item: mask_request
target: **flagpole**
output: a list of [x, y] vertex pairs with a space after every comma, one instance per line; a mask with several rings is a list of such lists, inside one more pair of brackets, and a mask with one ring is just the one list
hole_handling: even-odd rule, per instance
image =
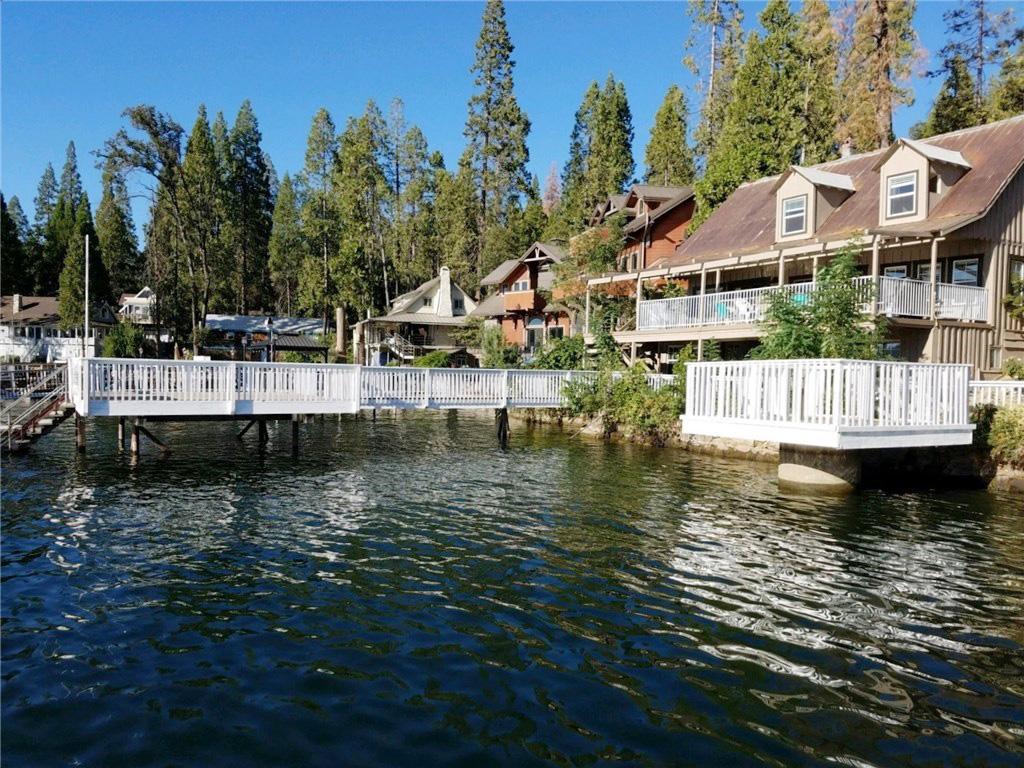
[[89, 284], [89, 250], [90, 243], [89, 238], [89, 234], [85, 234], [85, 263], [84, 267], [85, 273], [85, 289], [84, 312], [84, 330], [83, 353], [83, 359], [88, 356], [89, 324], [89, 301], [90, 297]]

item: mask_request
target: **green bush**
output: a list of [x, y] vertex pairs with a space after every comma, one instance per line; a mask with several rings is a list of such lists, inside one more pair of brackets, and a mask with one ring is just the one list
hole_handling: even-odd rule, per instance
[[529, 366], [531, 368], [553, 370], [580, 370], [584, 368], [586, 353], [583, 336], [575, 336], [549, 340], [534, 357]]
[[1024, 406], [1011, 406], [997, 409], [991, 421], [991, 427], [989, 431], [989, 441], [992, 451], [992, 455], [998, 462], [1020, 468], [1024, 468]]
[[436, 350], [416, 358], [412, 361], [411, 365], [415, 367], [434, 368], [441, 368], [448, 367], [450, 357], [449, 353], [443, 350]]
[[1018, 380], [1024, 380], [1024, 360], [1012, 358], [1005, 361], [1003, 365], [1003, 373], [1013, 379]]
[[146, 340], [143, 331], [137, 326], [129, 322], [120, 322], [111, 329], [102, 340], [102, 356], [112, 358], [136, 358], [141, 356], [145, 350]]
[[521, 363], [521, 352], [519, 348], [506, 342], [501, 328], [494, 326], [484, 326], [481, 332], [481, 345], [483, 353], [481, 361], [481, 367], [488, 368], [518, 368]]

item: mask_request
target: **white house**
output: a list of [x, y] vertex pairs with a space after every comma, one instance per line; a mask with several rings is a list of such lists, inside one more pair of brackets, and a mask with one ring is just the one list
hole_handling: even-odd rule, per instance
[[154, 307], [156, 300], [155, 292], [147, 286], [136, 293], [123, 293], [120, 298], [118, 314], [123, 318], [137, 325], [144, 326], [155, 324]]
[[15, 295], [0, 297], [0, 359], [25, 362], [64, 360], [81, 356], [84, 350], [87, 357], [96, 356], [99, 342], [107, 330], [116, 320], [108, 308], [102, 307], [94, 310], [95, 316], [91, 318], [89, 339], [83, 344], [83, 328], [78, 327], [68, 330], [61, 330], [58, 298], [53, 297]]

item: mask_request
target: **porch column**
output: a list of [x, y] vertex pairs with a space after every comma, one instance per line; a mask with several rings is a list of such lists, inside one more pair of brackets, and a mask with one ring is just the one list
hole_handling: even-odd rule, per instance
[[591, 295], [590, 286], [588, 282], [586, 289], [585, 308], [584, 331], [585, 336], [589, 334], [590, 325]]
[[933, 237], [931, 241], [930, 256], [930, 306], [929, 317], [934, 322], [937, 318], [937, 281], [938, 238]]
[[701, 279], [700, 292], [703, 296], [706, 292], [707, 275], [706, 266], [702, 264], [701, 271]]
[[780, 249], [778, 259], [778, 286], [782, 286], [785, 285], [785, 263], [783, 254], [784, 252]]
[[[701, 264], [701, 271], [700, 294], [702, 298], [699, 301], [698, 308], [698, 316], [703, 324], [705, 320], [705, 314], [707, 310], [706, 306], [707, 302], [703, 297], [706, 293], [706, 283], [707, 281], [706, 264]], [[698, 360], [702, 360], [702, 342], [698, 341]]]
[[814, 253], [812, 259], [812, 282], [816, 282], [818, 274], [819, 266], [819, 253]]
[[722, 269], [717, 269], [715, 272], [715, 293], [720, 292], [721, 276]]
[[636, 282], [636, 290], [635, 311], [637, 323], [639, 322], [640, 310], [640, 306], [642, 299], [642, 277], [638, 274]]
[[880, 239], [878, 235], [875, 235], [872, 240], [872, 251], [871, 272], [873, 292], [872, 305], [872, 316], [878, 315], [878, 297], [880, 286], [879, 280], [880, 270]]

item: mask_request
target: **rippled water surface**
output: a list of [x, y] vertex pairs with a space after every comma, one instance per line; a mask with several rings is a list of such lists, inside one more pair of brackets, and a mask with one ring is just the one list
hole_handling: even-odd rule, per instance
[[70, 423], [4, 467], [2, 563], [2, 757], [4, 766], [515, 765], [678, 765], [1019, 766], [1024, 764], [1024, 516], [1019, 498], [975, 492], [817, 499], [779, 494], [771, 467], [709, 459], [677, 451], [603, 445], [514, 424], [511, 449], [499, 452], [487, 416], [416, 414], [303, 425], [303, 454], [292, 460], [283, 423], [263, 456], [229, 424], [157, 425], [175, 451], [168, 458], [148, 453], [136, 467], [116, 452], [113, 425], [92, 424], [87, 455], [75, 455]]

